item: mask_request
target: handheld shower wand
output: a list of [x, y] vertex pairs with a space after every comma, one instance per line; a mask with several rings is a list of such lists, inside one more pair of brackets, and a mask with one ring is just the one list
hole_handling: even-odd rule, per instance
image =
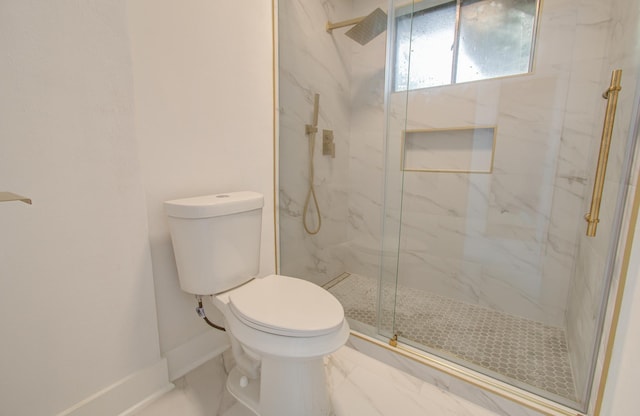
[[[309, 137], [309, 184], [304, 206], [303, 211], [303, 225], [306, 232], [311, 235], [314, 235], [318, 233], [321, 227], [321, 215], [313, 183], [314, 181], [314, 154], [316, 134], [318, 130], [317, 126], [318, 122], [319, 102], [320, 95], [317, 92], [314, 96], [313, 121], [311, 125], [305, 125], [305, 132]], [[307, 223], [307, 213], [308, 213], [311, 200], [313, 200], [317, 218], [317, 225], [312, 229]]]

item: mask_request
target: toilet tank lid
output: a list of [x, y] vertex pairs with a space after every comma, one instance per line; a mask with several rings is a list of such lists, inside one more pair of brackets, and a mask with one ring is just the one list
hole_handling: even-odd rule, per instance
[[180, 218], [206, 218], [243, 212], [262, 208], [264, 203], [264, 199], [262, 194], [250, 191], [233, 192], [171, 200], [164, 202], [165, 210], [168, 216]]

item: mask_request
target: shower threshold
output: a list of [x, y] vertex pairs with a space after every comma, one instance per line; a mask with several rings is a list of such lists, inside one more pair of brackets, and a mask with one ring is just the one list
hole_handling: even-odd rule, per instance
[[[564, 330], [481, 306], [467, 303], [441, 296], [422, 290], [398, 285], [396, 297], [395, 331], [400, 339], [413, 347], [467, 362], [517, 382], [526, 384], [574, 402], [576, 396]], [[358, 326], [366, 325], [375, 328], [377, 324], [377, 311], [378, 283], [377, 279], [354, 274], [344, 273], [324, 286], [342, 303], [347, 318]], [[382, 328], [391, 328], [391, 313], [381, 323]]]

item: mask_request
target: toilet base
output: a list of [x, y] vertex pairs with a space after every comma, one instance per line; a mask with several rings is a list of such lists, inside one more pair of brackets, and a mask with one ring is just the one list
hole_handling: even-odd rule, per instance
[[249, 410], [259, 416], [327, 416], [333, 414], [328, 391], [324, 362], [322, 358], [306, 359], [281, 359], [270, 357], [263, 357], [261, 367], [261, 378], [257, 380], [244, 380], [249, 382], [242, 388], [242, 376], [236, 367], [231, 371], [227, 380], [227, 388], [232, 395]]
[[[248, 416], [259, 416], [260, 380], [261, 379], [254, 380], [245, 378], [237, 367], [234, 367], [230, 372], [227, 378], [226, 387], [229, 392], [247, 411], [243, 412]], [[230, 413], [225, 412], [224, 416], [244, 415], [237, 410], [233, 411], [234, 405]], [[243, 377], [248, 383], [245, 387], [242, 381]]]
[[224, 412], [223, 412], [221, 416], [257, 416], [254, 412], [250, 410], [242, 404], [238, 402], [230, 408]]

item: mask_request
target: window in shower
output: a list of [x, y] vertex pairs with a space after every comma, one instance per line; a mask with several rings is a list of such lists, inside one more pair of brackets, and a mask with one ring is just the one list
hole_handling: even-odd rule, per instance
[[538, 0], [461, 0], [446, 2], [426, 0], [396, 10], [394, 80], [394, 91], [403, 91], [527, 73], [531, 71]]

